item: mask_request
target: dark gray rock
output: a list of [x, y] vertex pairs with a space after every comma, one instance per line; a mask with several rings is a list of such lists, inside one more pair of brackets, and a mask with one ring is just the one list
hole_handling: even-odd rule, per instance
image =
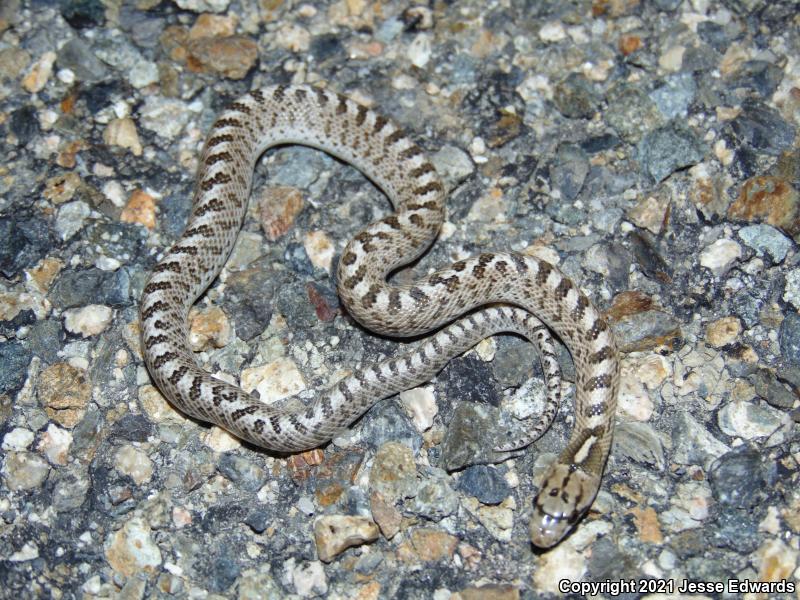
[[403, 410], [396, 402], [385, 401], [374, 407], [357, 426], [362, 428], [361, 438], [372, 448], [378, 449], [387, 442], [392, 441], [399, 442], [411, 448], [416, 453], [421, 449], [423, 441], [421, 436]]
[[508, 458], [508, 453], [497, 452], [493, 449], [496, 444], [497, 426], [499, 417], [497, 409], [489, 405], [464, 402], [457, 406], [442, 443], [441, 466], [448, 471], [455, 471], [471, 465], [498, 463]]
[[654, 101], [641, 89], [630, 84], [621, 84], [610, 89], [606, 96], [608, 106], [604, 115], [606, 122], [626, 141], [630, 143], [637, 143], [645, 133], [663, 124], [665, 120]]
[[507, 483], [498, 469], [484, 465], [475, 465], [465, 469], [461, 474], [458, 481], [458, 489], [468, 495], [477, 498], [482, 504], [494, 505], [498, 504], [508, 497], [511, 491]]
[[787, 361], [800, 366], [800, 316], [797, 312], [789, 311], [781, 324], [779, 332], [779, 339], [782, 357]]
[[31, 105], [26, 105], [12, 112], [10, 116], [8, 125], [11, 131], [22, 143], [26, 145], [32, 141], [40, 132], [39, 122], [35, 107]]
[[95, 268], [90, 268], [83, 270], [71, 270], [62, 272], [50, 290], [49, 297], [54, 306], [64, 309], [91, 304], [99, 304], [117, 307], [129, 305], [133, 302], [131, 287], [130, 271], [124, 267], [112, 272], [106, 271]]
[[752, 60], [744, 62], [739, 70], [734, 74], [729, 82], [730, 88], [745, 88], [750, 89], [758, 93], [762, 98], [769, 98], [776, 90], [783, 78], [783, 69], [771, 63], [759, 60]]
[[694, 99], [697, 89], [694, 78], [691, 73], [680, 73], [675, 75], [668, 77], [662, 85], [651, 92], [650, 96], [666, 119], [672, 119], [678, 117], [685, 117], [688, 112], [688, 108]]
[[105, 19], [105, 7], [100, 0], [66, 0], [61, 3], [61, 15], [69, 25], [76, 29], [82, 29], [102, 25]]
[[748, 288], [743, 288], [734, 295], [730, 301], [731, 308], [734, 314], [740, 318], [748, 328], [756, 325], [759, 321], [759, 316], [765, 305], [765, 300], [759, 294], [759, 290]]
[[249, 526], [255, 533], [263, 533], [268, 527], [272, 520], [271, 516], [268, 511], [256, 509], [249, 513], [245, 519], [245, 524]]
[[242, 457], [229, 453], [221, 454], [217, 467], [218, 471], [224, 476], [238, 486], [245, 490], [252, 492], [258, 491], [266, 482], [267, 476], [264, 469]]
[[[241, 339], [247, 341], [262, 333], [269, 323], [272, 316], [275, 300], [274, 295], [277, 288], [282, 285], [281, 277], [267, 264], [262, 261], [258, 261], [250, 266], [246, 271], [238, 272], [230, 275], [226, 283], [224, 309], [235, 324], [236, 335]], [[283, 293], [292, 297], [297, 301], [298, 299], [294, 292], [287, 291]], [[306, 298], [304, 310], [313, 310]]]
[[75, 74], [77, 79], [83, 82], [92, 83], [100, 81], [106, 78], [109, 73], [107, 66], [97, 58], [90, 46], [84, 40], [77, 38], [73, 38], [60, 48], [57, 58], [57, 64], [59, 68], [70, 68]]
[[769, 488], [770, 478], [769, 468], [764, 465], [762, 453], [755, 449], [744, 447], [730, 452], [722, 456], [712, 464], [709, 474], [709, 481], [715, 499], [722, 505], [738, 509], [750, 509], [765, 499], [765, 490]]
[[19, 342], [0, 342], [0, 393], [5, 394], [10, 394], [15, 392], [21, 388], [24, 383], [27, 376], [27, 368], [33, 355], [27, 345]]
[[782, 152], [791, 148], [795, 137], [795, 128], [784, 120], [778, 112], [757, 100], [749, 99], [742, 103], [742, 112], [732, 121], [730, 126], [734, 136], [742, 144], [749, 146], [758, 151], [777, 157]]
[[572, 73], [556, 86], [553, 100], [558, 110], [565, 116], [569, 118], [591, 118], [598, 109], [600, 99], [591, 82], [583, 75], [579, 73]]
[[580, 192], [590, 169], [588, 155], [580, 146], [570, 143], [563, 143], [558, 147], [554, 161], [550, 168], [551, 185], [560, 191], [563, 197], [569, 200], [575, 199]]
[[654, 182], [659, 183], [677, 170], [693, 165], [702, 160], [704, 153], [704, 148], [694, 132], [674, 122], [648, 134], [642, 139], [637, 148], [639, 162], [645, 172]]
[[153, 434], [153, 424], [142, 415], [130, 414], [125, 415], [113, 424], [111, 437], [115, 439], [122, 439], [137, 442], [143, 442], [147, 441], [148, 437]]
[[34, 265], [52, 248], [53, 240], [47, 221], [35, 217], [31, 218], [18, 218], [0, 217], [0, 273], [10, 279], [20, 274], [21, 270]]

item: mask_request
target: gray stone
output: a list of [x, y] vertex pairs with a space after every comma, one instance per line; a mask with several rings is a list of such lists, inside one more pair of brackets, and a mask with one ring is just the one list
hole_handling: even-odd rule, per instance
[[57, 64], [59, 68], [67, 68], [73, 71], [77, 79], [86, 83], [92, 83], [100, 81], [108, 77], [109, 71], [105, 64], [98, 59], [90, 46], [80, 38], [74, 38], [61, 47], [57, 59]]
[[437, 152], [431, 156], [431, 160], [438, 173], [451, 189], [466, 179], [474, 172], [475, 168], [474, 164], [468, 154], [460, 148], [450, 145], [445, 145]]
[[668, 77], [663, 85], [652, 91], [649, 95], [666, 119], [672, 119], [676, 117], [686, 117], [689, 106], [694, 99], [697, 88], [693, 76], [689, 73], [680, 73], [675, 75]]
[[614, 441], [614, 452], [617, 452], [635, 462], [651, 466], [660, 472], [664, 470], [666, 464], [663, 445], [660, 438], [649, 424], [638, 422], [631, 422], [618, 425], [615, 432]]
[[608, 107], [604, 115], [607, 122], [625, 141], [636, 144], [646, 132], [662, 125], [665, 121], [655, 102], [641, 89], [629, 84], [624, 84], [613, 87], [607, 94]]
[[781, 325], [779, 332], [779, 338], [782, 357], [791, 363], [798, 365], [800, 364], [800, 314], [792, 311], [788, 312]]
[[555, 159], [550, 168], [551, 185], [560, 191], [563, 197], [569, 200], [576, 198], [580, 192], [590, 168], [587, 154], [578, 145], [570, 143], [564, 143], [558, 146]]
[[510, 495], [510, 488], [498, 469], [484, 465], [475, 465], [464, 470], [458, 481], [458, 489], [468, 495], [477, 498], [482, 504], [497, 505]]
[[715, 499], [723, 505], [741, 509], [748, 509], [754, 507], [764, 498], [765, 492], [773, 475], [774, 464], [770, 466], [759, 451], [753, 448], [742, 447], [724, 455], [714, 462], [709, 472], [709, 480]]
[[662, 181], [675, 171], [695, 164], [704, 158], [704, 150], [699, 139], [692, 131], [676, 123], [672, 123], [647, 134], [641, 141], [637, 147], [638, 159], [644, 171], [657, 183]]
[[32, 357], [32, 353], [26, 345], [19, 342], [0, 342], [0, 393], [5, 394], [10, 394], [15, 392], [21, 388], [25, 381], [27, 376], [27, 369]]
[[248, 491], [254, 492], [259, 490], [266, 482], [267, 476], [264, 469], [241, 457], [229, 453], [225, 453], [220, 457], [217, 468], [222, 475], [233, 482], [238, 486]]
[[748, 99], [742, 103], [742, 112], [732, 121], [730, 126], [733, 133], [740, 142], [769, 155], [778, 156], [784, 151], [792, 148], [795, 136], [795, 128], [783, 119], [777, 111], [756, 100]]
[[438, 521], [455, 513], [458, 509], [458, 496], [449, 483], [447, 473], [440, 469], [430, 468], [431, 476], [424, 479], [419, 485], [416, 495], [412, 501], [406, 503], [406, 508], [411, 512], [433, 521]]
[[775, 228], [766, 224], [757, 224], [744, 227], [738, 232], [739, 237], [743, 240], [746, 245], [754, 249], [759, 255], [768, 254], [775, 263], [781, 263], [792, 246], [792, 241]]
[[442, 446], [441, 464], [447, 471], [455, 471], [471, 465], [501, 462], [508, 458], [508, 454], [495, 451], [494, 447], [496, 443], [495, 436], [496, 425], [498, 421], [498, 409], [487, 405], [468, 402], [463, 402], [456, 408], [451, 422], [447, 430]]
[[661, 338], [670, 335], [681, 337], [680, 324], [672, 315], [656, 310], [648, 310], [625, 317], [611, 325], [617, 337], [617, 342], [622, 349], [634, 350], [647, 340]]
[[565, 116], [569, 118], [592, 118], [599, 105], [599, 98], [591, 82], [583, 75], [579, 73], [572, 73], [556, 86], [553, 100], [558, 110]]
[[686, 465], [698, 465], [708, 468], [712, 461], [729, 451], [729, 447], [717, 439], [702, 425], [697, 422], [687, 411], [679, 411], [676, 416], [675, 423], [672, 430], [672, 439], [673, 449], [671, 458], [676, 463]]
[[730, 88], [747, 88], [756, 91], [760, 97], [767, 98], [771, 97], [783, 79], [783, 69], [773, 64], [760, 60], [751, 60], [743, 63], [737, 72], [734, 73], [729, 82]]

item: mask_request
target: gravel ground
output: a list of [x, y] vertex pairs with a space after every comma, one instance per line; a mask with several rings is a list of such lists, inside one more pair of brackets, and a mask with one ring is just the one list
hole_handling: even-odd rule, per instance
[[[800, 12], [794, 0], [517, 0], [411, 2], [236, 0], [4, 0], [0, 5], [0, 365], [0, 596], [19, 598], [309, 598], [508, 599], [558, 596], [565, 580], [629, 585], [582, 590], [598, 597], [666, 596], [684, 582], [774, 582], [770, 597], [800, 598], [800, 408]], [[535, 446], [510, 458], [487, 451], [503, 428], [528, 425], [544, 401], [540, 369], [527, 342], [499, 335], [451, 362], [434, 382], [379, 403], [348, 432], [322, 448], [291, 457], [271, 455], [174, 411], [153, 385], [143, 365], [138, 336], [138, 301], [145, 276], [186, 223], [199, 147], [216, 113], [235, 97], [257, 86], [294, 82], [324, 84], [394, 117], [430, 154], [450, 190], [447, 224], [431, 253], [394, 277], [404, 282], [482, 250], [517, 250], [558, 263], [609, 316], [623, 351], [623, 374], [614, 447], [595, 507], [570, 538], [546, 553], [528, 543], [527, 523], [540, 475], [570, 435], [572, 406], [566, 402], [553, 428]], [[297, 393], [302, 402], [358, 365], [391, 355], [404, 345], [358, 328], [339, 306], [331, 272], [346, 241], [371, 219], [389, 210], [387, 199], [355, 170], [315, 150], [290, 147], [268, 152], [258, 167], [250, 212], [231, 262], [192, 313], [191, 340], [205, 368], [275, 402]], [[698, 597], [743, 597], [728, 583], [723, 590], [701, 589]], [[567, 388], [575, 376], [568, 353], [561, 352]]]

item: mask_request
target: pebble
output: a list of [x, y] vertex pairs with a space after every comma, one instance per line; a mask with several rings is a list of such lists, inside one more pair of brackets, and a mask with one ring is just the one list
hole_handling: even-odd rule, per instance
[[381, 446], [375, 455], [369, 477], [370, 490], [379, 492], [387, 501], [392, 502], [415, 496], [418, 487], [418, 482], [414, 457], [411, 449], [406, 445], [396, 442], [387, 442]]
[[795, 309], [800, 310], [800, 268], [795, 268], [787, 273], [782, 299], [786, 302], [792, 305]]
[[155, 198], [149, 194], [141, 190], [134, 190], [127, 202], [120, 215], [120, 221], [127, 223], [133, 223], [141, 225], [151, 230], [156, 228], [156, 211]]
[[307, 388], [302, 375], [293, 361], [287, 358], [280, 358], [267, 364], [242, 370], [240, 380], [242, 388], [248, 393], [257, 390], [261, 401], [268, 404], [293, 396]]
[[711, 434], [706, 427], [696, 421], [692, 415], [685, 411], [679, 411], [675, 425], [672, 431], [672, 441], [673, 447], [671, 457], [675, 463], [683, 465], [698, 465], [708, 468], [714, 460], [726, 454], [730, 448]]
[[705, 247], [701, 253], [699, 259], [700, 265], [709, 269], [716, 276], [720, 276], [728, 271], [742, 256], [741, 246], [733, 240], [722, 238]]
[[318, 556], [321, 561], [328, 563], [348, 548], [372, 542], [378, 538], [379, 530], [376, 524], [371, 520], [365, 517], [341, 515], [325, 515], [317, 519], [314, 524], [314, 535]]
[[728, 210], [728, 216], [733, 219], [755, 222], [764, 222], [780, 229], [795, 237], [800, 234], [800, 227], [798, 219], [800, 215], [800, 195], [790, 183], [780, 178], [771, 176], [756, 176], [745, 181], [737, 198], [730, 206]]
[[727, 435], [748, 440], [770, 437], [770, 445], [783, 442], [785, 435], [775, 435], [780, 427], [790, 431], [791, 423], [787, 414], [772, 407], [741, 400], [735, 400], [723, 406], [718, 413], [717, 418], [720, 429]]
[[543, 41], [553, 43], [563, 41], [568, 36], [562, 24], [557, 21], [551, 21], [543, 24], [539, 30], [539, 38]]
[[323, 565], [320, 561], [315, 561], [305, 562], [295, 565], [290, 564], [294, 561], [288, 561], [286, 566], [291, 569], [289, 577], [291, 583], [294, 587], [297, 594], [303, 598], [309, 598], [327, 594], [328, 590], [328, 584]]
[[578, 73], [571, 73], [556, 86], [553, 100], [557, 108], [565, 117], [577, 119], [582, 118], [591, 118], [599, 107], [600, 100], [591, 82], [584, 76]]
[[477, 498], [482, 504], [495, 505], [499, 504], [508, 497], [511, 491], [502, 475], [497, 469], [484, 465], [475, 465], [467, 468], [462, 472], [458, 480], [458, 489], [468, 495]]
[[455, 551], [459, 541], [457, 537], [443, 531], [425, 527], [413, 529], [408, 539], [402, 542], [397, 549], [397, 555], [400, 560], [409, 563], [433, 562], [451, 559]]
[[2, 469], [3, 479], [8, 488], [13, 491], [31, 490], [40, 487], [48, 477], [51, 469], [45, 460], [35, 454], [25, 451], [7, 451], [5, 455]]
[[440, 469], [431, 468], [431, 476], [423, 479], [415, 496], [410, 504], [406, 503], [405, 509], [433, 521], [438, 521], [453, 514], [458, 510], [459, 502], [458, 494], [451, 487], [446, 472]]
[[800, 365], [800, 315], [796, 312], [789, 312], [784, 319], [779, 330], [779, 340], [781, 353], [785, 360], [796, 365]]
[[694, 165], [703, 159], [705, 152], [695, 133], [689, 129], [672, 123], [648, 133], [642, 138], [637, 147], [637, 157], [644, 171], [658, 184], [679, 169]]
[[431, 157], [431, 161], [436, 169], [437, 173], [441, 176], [449, 188], [453, 188], [468, 178], [475, 170], [475, 165], [469, 155], [459, 147], [451, 145], [444, 145], [435, 153]]
[[680, 324], [673, 316], [658, 310], [646, 310], [639, 313], [626, 316], [612, 323], [612, 327], [615, 333], [620, 350], [627, 352], [648, 350], [665, 344], [672, 345], [675, 339], [680, 339], [681, 335]]
[[616, 429], [614, 441], [614, 452], [638, 463], [648, 465], [661, 472], [665, 469], [666, 461], [662, 441], [656, 432], [649, 424], [641, 422], [632, 422], [619, 424]]
[[81, 420], [92, 394], [92, 386], [86, 371], [64, 362], [58, 362], [44, 369], [39, 375], [37, 390], [39, 401], [47, 413], [48, 417], [63, 427], [72, 428]]
[[190, 310], [189, 319], [189, 342], [193, 351], [197, 352], [214, 348], [223, 348], [230, 342], [232, 334], [231, 324], [224, 312], [218, 307], [213, 306], [202, 310], [194, 309]]
[[26, 428], [16, 427], [4, 435], [2, 442], [0, 446], [4, 451], [14, 450], [15, 451], [19, 451], [27, 449], [32, 443], [34, 439], [34, 433]]
[[429, 36], [424, 34], [422, 35], [417, 35], [408, 47], [407, 56], [412, 65], [420, 69], [425, 68], [431, 58], [432, 51], [431, 40]]
[[27, 369], [32, 357], [31, 351], [24, 345], [18, 342], [11, 341], [0, 345], [0, 393], [4, 394], [16, 392], [23, 384], [27, 376]]
[[434, 394], [429, 386], [415, 388], [401, 392], [399, 396], [401, 404], [419, 432], [427, 431], [433, 424], [434, 418], [438, 412], [438, 408]]
[[86, 220], [89, 216], [91, 211], [88, 205], [82, 201], [73, 201], [62, 205], [58, 211], [55, 223], [55, 228], [62, 240], [68, 240], [82, 229]]
[[234, 483], [237, 487], [250, 492], [255, 492], [262, 488], [267, 482], [267, 475], [263, 468], [251, 461], [231, 453], [225, 453], [220, 456], [217, 466], [218, 471], [225, 477]]
[[109, 76], [109, 70], [105, 63], [98, 58], [90, 45], [77, 36], [66, 42], [59, 50], [56, 60], [59, 68], [64, 69], [70, 69], [74, 74], [77, 80], [88, 84], [100, 82]]
[[489, 506], [481, 504], [476, 498], [470, 497], [462, 499], [461, 504], [470, 514], [476, 518], [492, 537], [501, 542], [507, 542], [511, 541], [514, 522], [514, 510], [516, 507], [513, 497], [509, 497], [497, 506]]
[[706, 340], [711, 347], [722, 348], [737, 342], [742, 331], [741, 321], [736, 317], [730, 316], [718, 319], [711, 323], [706, 328]]
[[139, 110], [139, 123], [146, 129], [168, 140], [176, 138], [184, 128], [192, 116], [192, 112], [184, 102], [175, 99], [161, 98], [157, 96], [148, 96]]
[[793, 577], [800, 558], [800, 552], [780, 539], [766, 539], [755, 553], [756, 563], [758, 570], [758, 581], [765, 582], [788, 582]]
[[43, 453], [48, 460], [53, 465], [62, 466], [67, 464], [70, 449], [73, 439], [73, 435], [67, 430], [60, 428], [51, 422], [41, 437], [37, 450]]
[[224, 12], [228, 7], [230, 0], [176, 0], [176, 4], [182, 9], [198, 13], [217, 13]]
[[227, 37], [212, 37], [190, 40], [187, 46], [190, 70], [209, 73], [235, 80], [244, 79], [253, 67], [258, 59], [258, 46], [250, 37], [234, 35]]
[[131, 477], [135, 484], [140, 486], [148, 481], [152, 478], [154, 465], [146, 453], [129, 444], [126, 444], [117, 450], [114, 460], [115, 469], [121, 474]]
[[579, 145], [568, 143], [561, 143], [557, 149], [555, 159], [550, 168], [550, 175], [551, 183], [561, 194], [566, 200], [573, 200], [579, 195], [590, 169], [588, 155]]
[[794, 142], [795, 128], [784, 120], [777, 111], [754, 99], [747, 99], [741, 104], [742, 109], [739, 115], [731, 121], [730, 126], [734, 136], [741, 143], [772, 156], [779, 156], [783, 151], [791, 149]]
[[111, 567], [117, 572], [127, 577], [131, 577], [141, 572], [152, 574], [162, 565], [162, 553], [151, 537], [151, 530], [148, 524], [140, 517], [133, 517], [119, 530], [110, 534], [104, 545], [105, 557]]
[[709, 481], [716, 500], [725, 508], [750, 509], [759, 503], [769, 486], [766, 469], [760, 451], [744, 446], [725, 454], [714, 462], [709, 472]]
[[80, 335], [85, 338], [91, 337], [99, 334], [106, 330], [110, 324], [113, 315], [113, 311], [110, 307], [101, 305], [89, 305], [84, 307], [76, 309], [71, 309], [64, 312], [64, 326], [67, 331], [76, 335]]
[[[37, 93], [41, 91], [49, 81], [52, 74], [53, 68], [57, 55], [51, 51], [47, 51], [32, 65], [25, 76], [22, 81], [22, 85], [25, 90], [31, 93]], [[17, 56], [15, 61], [19, 66], [19, 72], [25, 67], [19, 64], [24, 63], [28, 57], [27, 53], [21, 56]]]
[[276, 186], [266, 188], [259, 193], [257, 198], [261, 225], [264, 232], [270, 241], [275, 241], [285, 234], [293, 225], [296, 218], [304, 207], [303, 195], [297, 188], [286, 186]]
[[533, 577], [533, 583], [536, 589], [543, 593], [561, 594], [559, 583], [565, 580], [570, 581], [579, 581], [583, 579], [587, 569], [586, 558], [583, 553], [578, 552], [568, 544], [562, 543], [551, 550], [538, 556], [537, 567]]
[[665, 222], [665, 215], [670, 204], [661, 198], [654, 196], [648, 196], [639, 200], [636, 205], [626, 212], [627, 217], [637, 226], [648, 230], [654, 234], [659, 234]]
[[330, 272], [333, 258], [335, 254], [335, 248], [329, 236], [323, 231], [311, 231], [304, 236], [303, 245], [310, 261], [317, 268]]
[[[610, 89], [607, 94], [608, 109], [605, 114], [606, 121], [623, 140], [633, 144], [640, 142], [646, 133], [652, 131], [664, 124], [664, 117], [653, 100], [641, 89], [629, 84], [621, 84]], [[657, 135], [653, 140], [658, 141]], [[669, 151], [665, 155], [669, 157]]]
[[111, 120], [106, 127], [103, 134], [103, 138], [106, 144], [116, 146], [130, 150], [134, 156], [141, 156], [143, 151], [136, 127], [135, 122], [129, 117], [125, 117]]

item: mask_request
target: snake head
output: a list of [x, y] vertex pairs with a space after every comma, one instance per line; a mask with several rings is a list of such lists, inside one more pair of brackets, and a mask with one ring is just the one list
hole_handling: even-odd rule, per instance
[[600, 484], [600, 478], [589, 474], [579, 468], [575, 468], [565, 464], [557, 463], [548, 472], [541, 489], [534, 501], [534, 509], [529, 528], [531, 541], [536, 546], [543, 549], [552, 547], [570, 532], [574, 526], [587, 511], [595, 498]]

